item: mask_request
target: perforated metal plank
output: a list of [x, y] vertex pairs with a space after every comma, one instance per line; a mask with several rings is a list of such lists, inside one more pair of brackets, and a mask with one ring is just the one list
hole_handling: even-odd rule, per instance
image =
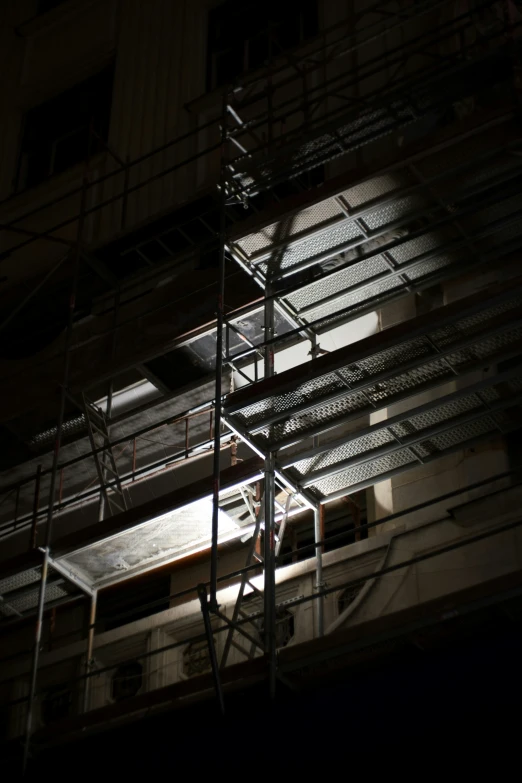
[[[436, 425], [427, 428], [424, 434], [419, 433], [419, 440], [414, 442], [413, 447], [399, 444], [380, 455], [379, 449], [375, 449], [375, 454], [361, 454], [359, 460], [349, 463], [334, 465], [315, 479], [311, 476], [304, 483], [309, 491], [322, 502], [353, 493], [421, 464], [425, 464], [434, 460], [450, 454], [456, 450], [467, 448], [483, 440], [518, 428], [520, 424], [520, 408], [522, 401], [522, 395], [518, 393], [512, 397], [500, 400], [492, 406], [491, 410], [477, 408], [474, 413], [469, 412], [457, 415]], [[512, 410], [516, 405], [519, 413], [515, 418], [505, 413], [508, 408]], [[436, 419], [439, 411], [436, 407], [432, 412], [432, 418]]]
[[[39, 588], [37, 585], [34, 590], [29, 591], [18, 597], [15, 597], [9, 600], [9, 606], [17, 612], [21, 614], [28, 612], [36, 608], [38, 604], [39, 594]], [[58, 584], [51, 584], [47, 586], [45, 594], [45, 604], [53, 602], [67, 596], [68, 592], [64, 587]]]
[[320, 318], [322, 313], [330, 314], [347, 307], [347, 303], [362, 304], [367, 300], [374, 300], [380, 293], [402, 284], [402, 275], [407, 274], [409, 281], [417, 281], [453, 265], [458, 265], [455, 269], [445, 271], [444, 277], [462, 273], [467, 269], [495, 260], [510, 251], [513, 244], [504, 241], [506, 233], [516, 223], [517, 227], [516, 236], [522, 232], [522, 213], [520, 212], [510, 218], [474, 234], [474, 242], [492, 236], [490, 252], [481, 254], [470, 254], [468, 239], [445, 241], [444, 235], [421, 236], [407, 242], [408, 251], [403, 258], [399, 258], [403, 245], [397, 245], [386, 253], [386, 257], [380, 253], [362, 258], [326, 276], [321, 275], [318, 280], [306, 284], [291, 293], [281, 292], [280, 296], [301, 316], [306, 315], [308, 322]]
[[[307, 209], [286, 221], [288, 232], [287, 245], [275, 223], [268, 227], [272, 245], [267, 236], [260, 250], [253, 234], [236, 241], [236, 247], [256, 246], [258, 250], [240, 261], [252, 266], [273, 254], [272, 272], [283, 274], [309, 266], [315, 267], [297, 278], [288, 278], [291, 286], [280, 280], [278, 295], [295, 317], [304, 318], [319, 332], [340, 322], [346, 322], [402, 296], [409, 291], [419, 290], [483, 264], [494, 262], [516, 249], [522, 240], [522, 213], [520, 207], [518, 176], [521, 167], [499, 166], [493, 155], [487, 161], [490, 167], [489, 176], [463, 179], [465, 187], [457, 188], [454, 183], [447, 200], [452, 202], [447, 207], [436, 198], [430, 210], [430, 224], [422, 230], [411, 231], [407, 224], [390, 231], [399, 216], [425, 215], [427, 208], [422, 190], [427, 184], [417, 185], [419, 190], [412, 195], [400, 196], [401, 188], [393, 190], [393, 178], [401, 172], [387, 175], [384, 202], [375, 204], [375, 197], [348, 217], [338, 216], [321, 222], [320, 213], [329, 205], [333, 209], [339, 197], [328, 199]], [[484, 247], [483, 252], [470, 251], [470, 240], [452, 222], [468, 215], [474, 247]], [[293, 222], [305, 217], [308, 229], [291, 235]], [[368, 231], [372, 226], [376, 235], [366, 235], [358, 219], [363, 215]], [[474, 212], [484, 212], [484, 219], [477, 226]], [[373, 197], [372, 180], [363, 184]], [[268, 265], [262, 263], [260, 269], [267, 273]], [[443, 173], [451, 179], [451, 170]]]
[[[20, 616], [36, 608], [38, 604], [41, 578], [41, 568], [31, 568], [0, 580], [0, 614], [6, 617]], [[64, 580], [57, 576], [51, 567], [46, 588], [44, 603], [45, 605], [65, 597], [70, 594], [67, 589]]]
[[[421, 207], [429, 188], [429, 199], [437, 208], [446, 203], [449, 211], [455, 211], [457, 198], [464, 199], [472, 194], [489, 190], [494, 184], [512, 179], [520, 165], [514, 163], [511, 147], [518, 146], [517, 138], [507, 142], [505, 147], [492, 145], [491, 139], [483, 140], [482, 136], [489, 129], [478, 126], [475, 146], [467, 144], [465, 156], [456, 152], [462, 148], [462, 140], [458, 136], [452, 140], [442, 159], [436, 150], [426, 150], [423, 157], [436, 156], [437, 164], [425, 178], [413, 177], [410, 169], [398, 166], [389, 172], [372, 176], [335, 195], [307, 205], [304, 209], [262, 228], [233, 237], [231, 247], [238, 250], [246, 264], [253, 266], [268, 258], [275, 252], [293, 250], [298, 244], [305, 244], [312, 238], [327, 234], [341, 224], [352, 223], [362, 218], [369, 224], [383, 225], [380, 215], [406, 198], [413, 199], [411, 206]], [[401, 210], [401, 217], [408, 210]]]
[[10, 592], [34, 583], [38, 583], [40, 578], [40, 569], [35, 568], [26, 570], [0, 580], [0, 595], [6, 596]]
[[519, 281], [509, 288], [502, 286], [461, 301], [361, 341], [355, 345], [335, 352], [230, 396], [225, 405], [226, 416], [238, 429], [249, 432], [260, 446], [280, 449], [305, 437], [329, 429], [348, 417], [359, 416], [470, 371], [499, 358], [516, 355], [522, 350], [522, 301]]
[[[470, 84], [481, 81], [487, 72], [491, 80], [500, 81], [505, 78], [506, 69], [499, 68], [499, 62], [507, 59], [507, 53], [499, 48], [498, 52], [492, 52], [485, 58], [470, 63], [468, 51], [465, 61], [457, 51], [443, 64], [426, 68], [413, 78], [405, 79], [402, 85], [381, 95], [368, 95], [365, 110], [335, 111], [315, 127], [309, 126], [306, 132], [288, 133], [280, 139], [280, 146], [276, 149], [253, 151], [234, 160], [233, 165], [235, 184], [245, 193], [252, 194], [257, 193], [286, 179], [294, 177], [323, 163], [341, 156], [426, 116], [436, 114], [462, 97], [469, 95]], [[250, 121], [247, 128], [255, 127], [255, 121]]]
[[[382, 204], [361, 208], [328, 226], [321, 225], [310, 227], [306, 233], [298, 237], [286, 236], [281, 232], [277, 235], [277, 242], [265, 247], [261, 256], [257, 254], [249, 259], [240, 253], [247, 266], [258, 267], [266, 277], [269, 270], [272, 277], [283, 278], [291, 276], [305, 268], [318, 265], [325, 269], [350, 260], [357, 261], [357, 254], [374, 255], [381, 245], [397, 246], [399, 263], [408, 260], [408, 252], [401, 253], [401, 246], [409, 247], [408, 234], [413, 234], [415, 239], [424, 245], [416, 245], [413, 255], [433, 249], [433, 245], [452, 237], [451, 233], [438, 236], [429, 232], [449, 230], [454, 219], [479, 212], [492, 213], [478, 225], [486, 225], [515, 211], [520, 206], [518, 196], [521, 167], [518, 163], [502, 175], [497, 174], [493, 165], [490, 179], [478, 182], [473, 187], [453, 188], [448, 197], [451, 201], [451, 209], [433, 197], [428, 201], [421, 188], [412, 195], [393, 199], [389, 196]], [[249, 240], [248, 236], [231, 245], [232, 249], [244, 247]], [[419, 222], [425, 225], [419, 230]], [[452, 236], [460, 237], [458, 232]]]
[[522, 352], [522, 325], [481, 342], [468, 343], [468, 347], [457, 352], [449, 353], [443, 358], [437, 358], [392, 377], [383, 373], [374, 384], [360, 382], [358, 391], [336, 395], [335, 399], [325, 400], [316, 407], [286, 418], [284, 422], [277, 422], [256, 432], [256, 442], [270, 444], [271, 448], [281, 449], [305, 437], [325, 431], [350, 420], [368, 414], [420, 392], [453, 380], [456, 376], [480, 369], [491, 362], [500, 360]]
[[345, 436], [334, 441], [320, 445], [289, 458], [282, 464], [286, 467], [292, 466], [290, 475], [302, 486], [314, 485], [320, 479], [404, 449], [413, 449], [413, 457], [422, 459], [434, 451], [437, 438], [477, 420], [518, 403], [522, 389], [522, 366], [507, 373], [486, 379], [439, 399], [434, 400], [368, 427], [350, 436]]
[[[299, 254], [300, 258], [306, 258], [314, 254], [308, 251], [314, 247], [324, 250], [336, 244], [328, 236], [347, 225], [352, 227], [351, 233], [358, 236], [362, 233], [355, 223], [356, 219], [362, 218], [376, 210], [385, 208], [404, 192], [417, 193], [421, 188], [406, 171], [398, 170], [391, 174], [374, 177], [335, 196], [308, 206], [293, 216], [269, 225], [265, 228], [242, 237], [232, 242], [232, 249], [239, 250], [244, 260], [250, 266], [255, 266], [275, 253], [280, 251]], [[339, 199], [342, 199], [346, 209], [350, 206], [350, 214], [348, 218], [340, 205]], [[310, 248], [309, 243], [313, 241], [314, 245]]]

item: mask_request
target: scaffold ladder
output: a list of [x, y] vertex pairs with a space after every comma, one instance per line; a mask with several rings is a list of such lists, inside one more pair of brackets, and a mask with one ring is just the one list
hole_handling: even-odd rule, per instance
[[[242, 575], [240, 586], [228, 632], [221, 661], [221, 668], [225, 667], [232, 646], [249, 659], [255, 656], [256, 647], [264, 651], [263, 639], [263, 618], [257, 616], [257, 611], [253, 616], [246, 611], [244, 606], [248, 599], [253, 593], [255, 597], [263, 599], [263, 593], [251, 580], [252, 566], [257, 563], [263, 564], [263, 560], [259, 552], [260, 548], [261, 532], [264, 527], [264, 501], [257, 508], [256, 524], [246, 559], [245, 570]], [[289, 511], [294, 496], [290, 493], [287, 498], [283, 516], [279, 523], [275, 544], [275, 553], [277, 558], [281, 549]], [[250, 642], [249, 650], [233, 637], [236, 632], [247, 638]], [[254, 629], [254, 636], [246, 632], [245, 625]], [[245, 595], [247, 586], [252, 592]]]
[[[115, 514], [127, 510], [127, 504], [113, 451], [108, 429], [107, 418], [103, 410], [87, 398], [85, 394], [82, 394], [83, 409], [87, 426], [88, 434], [102, 495], [111, 513]], [[108, 482], [112, 483], [110, 487], [106, 486]]]
[[[262, 523], [264, 516], [264, 499], [256, 508], [256, 523], [246, 558], [245, 569], [242, 574], [239, 590], [231, 620], [223, 617], [228, 623], [229, 627], [220, 664], [221, 669], [225, 667], [232, 646], [249, 659], [254, 656], [256, 647], [264, 651], [259, 625], [260, 621], [250, 617], [242, 607], [245, 602], [245, 591], [248, 586], [257, 596], [262, 597], [263, 593], [251, 582], [252, 566], [261, 561], [258, 552]], [[236, 632], [251, 642], [248, 650], [234, 638]], [[255, 636], [253, 637], [246, 630], [245, 625], [253, 627]], [[239, 625], [238, 621], [246, 621]]]

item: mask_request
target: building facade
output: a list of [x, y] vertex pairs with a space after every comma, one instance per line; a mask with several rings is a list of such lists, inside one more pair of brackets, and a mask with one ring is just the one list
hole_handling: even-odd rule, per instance
[[3, 102], [0, 124], [1, 492], [2, 727], [9, 750], [21, 769], [59, 742], [190, 699], [216, 699], [223, 709], [240, 681], [262, 683], [273, 700], [281, 687], [306, 687], [330, 670], [342, 671], [406, 635], [420, 646], [458, 617], [474, 616], [518, 598], [522, 557], [519, 511], [521, 350], [520, 205], [520, 13], [516, 2], [339, 2], [328, 0], [276, 3], [152, 0], [10, 0], [2, 4]]

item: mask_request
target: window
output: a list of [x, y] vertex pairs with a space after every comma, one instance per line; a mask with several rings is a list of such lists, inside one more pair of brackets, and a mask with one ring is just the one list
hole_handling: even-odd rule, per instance
[[140, 662], [136, 661], [132, 661], [120, 665], [113, 674], [111, 685], [111, 695], [113, 700], [117, 702], [136, 696], [142, 687], [143, 681], [143, 668]]
[[44, 696], [42, 702], [42, 720], [46, 726], [54, 722], [65, 718], [70, 715], [72, 703], [72, 695], [71, 691], [61, 686], [57, 686], [47, 691]]
[[[275, 630], [276, 640], [276, 645], [277, 649], [287, 646], [290, 641], [295, 635], [295, 621], [294, 614], [283, 607], [276, 608], [276, 626]], [[264, 622], [262, 622], [260, 630], [260, 635], [263, 640], [265, 632]]]
[[68, 0], [38, 0], [37, 11], [38, 15], [44, 13], [60, 5], [64, 4]]
[[[198, 676], [211, 671], [211, 661], [207, 641], [201, 641], [190, 643], [183, 653], [183, 672], [188, 677]], [[214, 638], [214, 644], [217, 642]]]
[[365, 583], [361, 583], [361, 584], [346, 588], [340, 592], [337, 599], [338, 603], [338, 615], [342, 614], [356, 599], [360, 593]]
[[232, 82], [243, 72], [259, 68], [282, 51], [293, 47], [318, 33], [317, 0], [263, 0], [228, 0], [209, 12], [207, 74], [207, 89], [212, 89], [223, 84]]
[[103, 148], [102, 140], [106, 141], [108, 137], [114, 68], [113, 64], [81, 83], [52, 99], [30, 110], [26, 115], [19, 168], [18, 189], [31, 187], [85, 159], [88, 148], [91, 123], [94, 133], [90, 143], [90, 149], [93, 153]]

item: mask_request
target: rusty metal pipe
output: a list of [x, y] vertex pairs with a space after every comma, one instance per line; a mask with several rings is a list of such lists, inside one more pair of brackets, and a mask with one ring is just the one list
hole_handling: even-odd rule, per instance
[[33, 503], [33, 516], [31, 530], [30, 549], [34, 549], [36, 547], [37, 537], [37, 526], [40, 492], [42, 465], [40, 464], [37, 468], [35, 483], [35, 487]]

